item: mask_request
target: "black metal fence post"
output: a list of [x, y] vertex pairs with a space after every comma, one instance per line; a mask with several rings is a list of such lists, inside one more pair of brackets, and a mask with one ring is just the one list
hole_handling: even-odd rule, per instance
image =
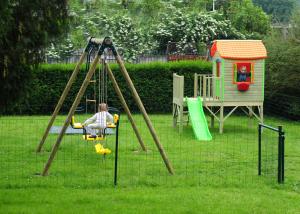
[[278, 126], [278, 183], [281, 183], [282, 181], [282, 162], [281, 158], [282, 156], [281, 152], [282, 154], [281, 143], [281, 138], [282, 126]]
[[279, 139], [279, 143], [278, 158], [278, 183], [283, 183], [284, 181], [284, 140], [285, 138], [284, 133], [282, 129], [282, 126], [278, 126]]
[[285, 160], [284, 155], [285, 157], [285, 134], [286, 133], [282, 132], [282, 183], [284, 183], [285, 171], [285, 163], [284, 165]]
[[258, 129], [258, 175], [261, 175], [261, 136], [262, 126], [263, 125], [259, 124]]
[[119, 141], [118, 143], [119, 137], [119, 126], [120, 116], [119, 114], [119, 118], [116, 125], [116, 133], [115, 148], [115, 158], [114, 173], [114, 184], [116, 187], [117, 183], [117, 179], [118, 165], [118, 147]]

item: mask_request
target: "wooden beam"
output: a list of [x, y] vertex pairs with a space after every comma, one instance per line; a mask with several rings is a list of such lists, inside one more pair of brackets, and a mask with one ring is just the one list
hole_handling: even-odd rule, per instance
[[47, 127], [39, 144], [36, 150], [36, 152], [40, 152], [43, 146], [51, 128], [53, 124], [55, 119], [58, 114], [65, 99], [69, 92], [71, 87], [75, 80], [80, 70], [80, 68], [87, 54], [86, 50], [81, 56], [70, 78], [59, 100], [51, 117]]
[[121, 91], [116, 80], [112, 71], [108, 64], [105, 61], [105, 66], [108, 72], [108, 75], [110, 79], [111, 80], [116, 93], [118, 96], [123, 108], [125, 111], [131, 124], [136, 136], [143, 151], [147, 151], [147, 150], [139, 132], [136, 125], [129, 108]]
[[[220, 120], [212, 110], [210, 110], [206, 105], [205, 107], [211, 114], [211, 115], [215, 116], [213, 117], [216, 118], [220, 123]], [[217, 112], [218, 112], [221, 110], [219, 109]]]
[[249, 111], [250, 112], [258, 119], [258, 121], [262, 122], [260, 117], [256, 116], [258, 115], [253, 111], [253, 109], [247, 106], [246, 107]]
[[247, 116], [249, 116], [249, 112], [247, 112], [242, 106], [241, 109]]
[[205, 76], [203, 76], [203, 101], [207, 100], [206, 99], [207, 93], [206, 89], [207, 85], [207, 80]]
[[183, 129], [183, 105], [181, 105], [180, 107], [179, 105], [178, 111], [179, 109], [179, 114], [178, 112], [179, 118], [179, 123], [180, 121], [179, 126], [179, 133], [182, 133]]
[[226, 119], [239, 107], [237, 106], [233, 108], [227, 115], [224, 119], [223, 121], [224, 123]]
[[224, 119], [223, 121], [224, 117], [224, 106], [221, 106], [220, 109], [220, 118], [219, 133], [222, 134], [223, 133]]
[[164, 150], [163, 146], [162, 146], [154, 128], [150, 119], [139, 96], [129, 75], [127, 71], [121, 58], [117, 52], [115, 55], [118, 64], [119, 64], [122, 74], [124, 77], [126, 81], [128, 86], [131, 91], [136, 102], [142, 114], [150, 132], [155, 143], [158, 149], [167, 168], [170, 174], [174, 174], [174, 171], [170, 161], [169, 160]]
[[81, 99], [87, 88], [92, 77], [94, 73], [100, 58], [100, 55], [97, 55], [94, 60], [87, 74], [85, 79], [82, 84], [80, 89], [70, 109], [66, 119], [58, 137], [56, 142], [53, 147], [51, 153], [47, 162], [42, 173], [42, 177], [43, 176], [47, 175], [49, 168], [50, 168], [54, 158], [61, 143], [62, 139], [64, 136], [66, 130], [76, 109], [79, 104]]
[[198, 76], [196, 72], [194, 75], [194, 97], [195, 99], [198, 95]]
[[264, 118], [263, 111], [264, 113], [263, 109], [263, 105], [259, 106], [258, 106], [260, 117], [260, 122], [263, 123], [264, 122]]
[[177, 116], [178, 118], [177, 111], [177, 104], [173, 103], [172, 107], [173, 106], [172, 118], [173, 116], [173, 128], [176, 128], [177, 124]]

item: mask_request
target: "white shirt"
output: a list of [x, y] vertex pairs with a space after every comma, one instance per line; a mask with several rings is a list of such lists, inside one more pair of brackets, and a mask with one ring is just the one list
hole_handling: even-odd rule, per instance
[[100, 111], [102, 112], [99, 112], [94, 115], [90, 118], [85, 121], [84, 124], [88, 124], [95, 123], [101, 126], [102, 127], [106, 127], [108, 121], [109, 122], [113, 122], [113, 117], [109, 112], [105, 111]]

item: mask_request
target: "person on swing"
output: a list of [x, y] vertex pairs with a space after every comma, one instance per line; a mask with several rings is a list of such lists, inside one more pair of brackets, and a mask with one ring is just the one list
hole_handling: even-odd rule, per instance
[[113, 122], [113, 116], [108, 112], [108, 108], [106, 103], [101, 103], [98, 108], [98, 112], [84, 122], [83, 125], [88, 133], [90, 133], [90, 137], [92, 138], [96, 138], [97, 136], [97, 131], [99, 130], [100, 135], [104, 134], [104, 130], [107, 126], [108, 121], [109, 122]]

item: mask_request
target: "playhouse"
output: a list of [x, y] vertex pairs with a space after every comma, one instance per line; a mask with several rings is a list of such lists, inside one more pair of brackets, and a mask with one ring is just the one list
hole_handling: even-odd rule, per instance
[[[219, 121], [219, 132], [223, 134], [223, 128], [225, 120], [239, 107], [249, 116], [255, 116], [261, 122], [263, 122], [264, 83], [265, 73], [265, 59], [268, 55], [265, 47], [261, 40], [215, 40], [210, 50], [212, 65], [213, 65], [212, 74], [207, 75], [199, 74], [195, 74], [194, 81], [194, 98], [199, 97], [201, 103], [201, 107], [206, 108], [210, 114], [211, 118], [211, 126], [214, 126], [214, 120]], [[180, 130], [182, 130], [184, 107], [188, 105], [183, 93], [184, 87], [184, 77], [173, 74], [173, 121], [175, 126], [179, 123]], [[227, 115], [224, 115], [224, 108], [231, 108], [227, 111]], [[192, 115], [190, 115], [190, 119], [193, 120]]]

